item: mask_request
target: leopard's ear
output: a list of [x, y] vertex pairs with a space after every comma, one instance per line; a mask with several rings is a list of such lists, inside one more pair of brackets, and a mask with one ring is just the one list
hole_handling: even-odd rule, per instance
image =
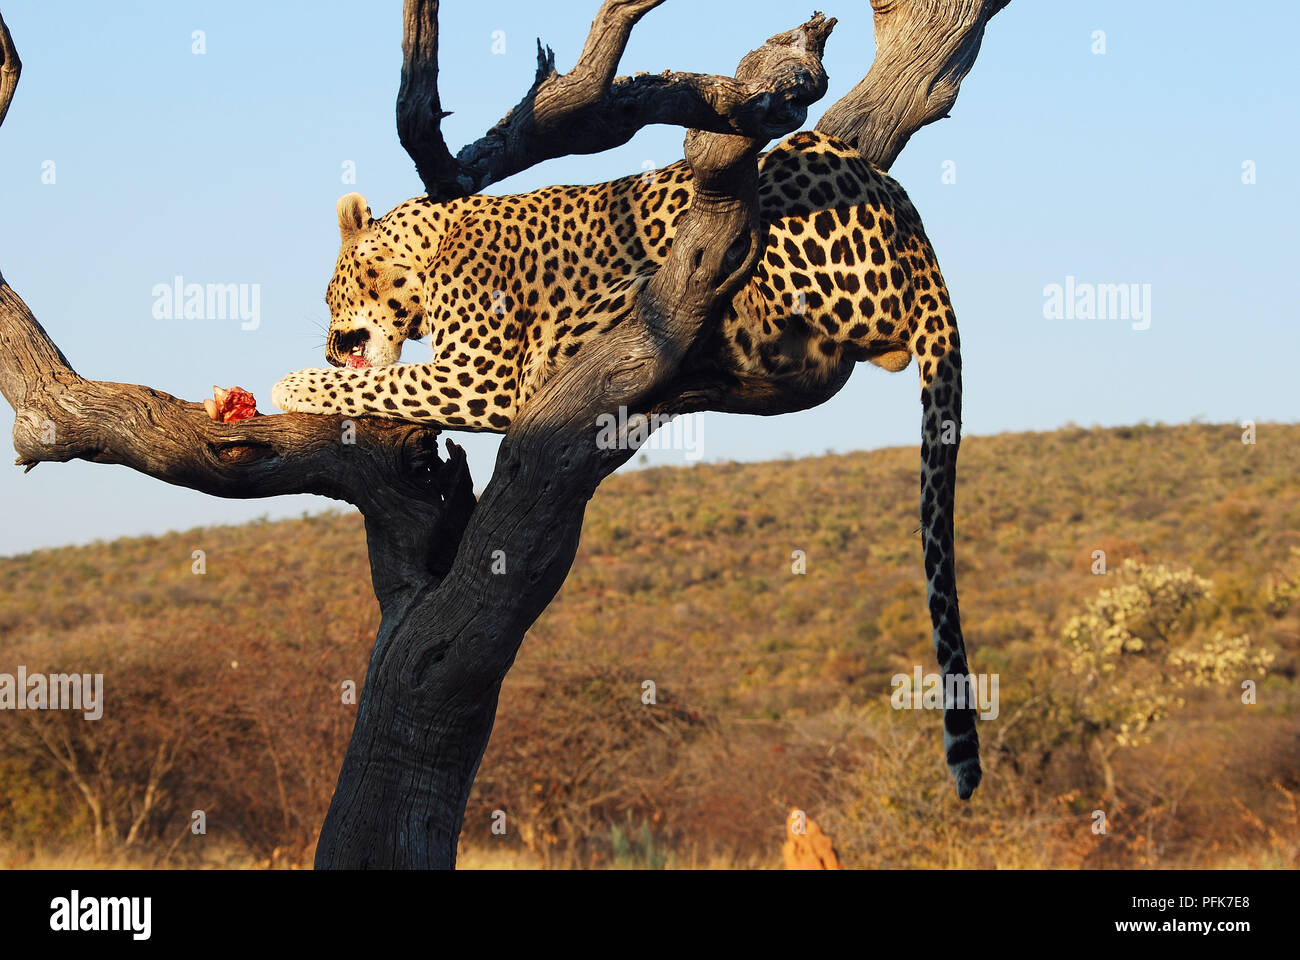
[[354, 192], [341, 197], [337, 206], [339, 225], [342, 241], [346, 244], [367, 228], [373, 221], [370, 210], [364, 197], [360, 194]]

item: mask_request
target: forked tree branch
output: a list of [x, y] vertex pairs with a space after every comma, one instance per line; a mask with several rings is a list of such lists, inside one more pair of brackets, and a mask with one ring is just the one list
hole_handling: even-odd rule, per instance
[[[444, 113], [437, 87], [438, 0], [404, 0], [403, 76], [397, 109], [399, 135], [431, 199], [443, 201], [471, 194], [546, 160], [565, 155], [596, 153], [625, 143], [643, 127], [660, 122], [714, 133], [730, 133], [766, 140], [788, 133], [804, 122], [810, 87], [796, 64], [786, 74], [768, 75], [749, 82], [730, 77], [670, 72], [615, 78], [617, 67], [636, 21], [665, 0], [605, 0], [596, 16], [577, 64], [568, 74], [556, 73], [553, 52], [539, 43], [537, 77], [523, 99], [481, 138], [451, 156], [439, 127]], [[800, 39], [819, 68], [823, 45], [835, 22], [815, 13]]]
[[913, 133], [921, 127], [947, 116], [955, 102], [962, 82], [976, 61], [987, 21], [1009, 4], [1010, 0], [870, 0], [874, 12], [875, 58], [865, 78], [825, 112], [816, 129], [844, 140], [882, 169], [888, 170]]
[[438, 16], [439, 0], [403, 0], [403, 61], [396, 107], [399, 140], [416, 165], [417, 171], [431, 198], [444, 199], [441, 190], [448, 189], [448, 199], [460, 190], [460, 168], [450, 153], [441, 132], [441, 119], [448, 114], [442, 110], [438, 87]]

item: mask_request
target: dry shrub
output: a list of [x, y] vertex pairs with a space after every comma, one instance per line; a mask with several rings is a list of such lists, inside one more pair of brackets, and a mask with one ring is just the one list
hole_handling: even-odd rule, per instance
[[[799, 807], [833, 837], [845, 866], [1263, 867], [1296, 865], [1300, 726], [1299, 484], [1293, 464], [1300, 426], [1272, 425], [1268, 442], [1244, 450], [1233, 426], [1104, 430], [972, 438], [965, 443], [957, 537], [963, 604], [974, 669], [1001, 674], [1001, 717], [980, 726], [987, 778], [970, 803], [957, 802], [943, 760], [938, 716], [887, 709], [890, 675], [932, 662], [914, 504], [915, 448], [777, 463], [636, 471], [612, 477], [592, 499], [580, 554], [562, 594], [537, 623], [503, 689], [499, 719], [467, 815], [462, 845], [465, 865], [779, 866], [788, 810]], [[92, 723], [64, 714], [0, 713], [0, 862], [135, 865], [308, 864], [356, 710], [340, 699], [342, 681], [361, 683], [377, 620], [359, 516], [337, 515], [139, 538], [0, 559], [0, 670], [104, 672], [106, 717]], [[1153, 742], [1118, 752], [1105, 835], [1092, 832], [1103, 784], [1078, 734], [1039, 709], [1076, 693], [1061, 628], [1109, 578], [1090, 574], [1094, 538], [1114, 571], [1126, 558], [1183, 564], [1214, 580], [1216, 601], [1204, 627], [1249, 636], [1278, 655], [1249, 707], [1232, 690], [1187, 691], [1188, 705], [1153, 726]], [[79, 777], [101, 799], [100, 852], [93, 851], [94, 815], [83, 791], [38, 735], [73, 744]], [[661, 678], [656, 706], [640, 703], [644, 677]], [[791, 550], [807, 550], [807, 575], [790, 573]], [[207, 836], [188, 832], [193, 810], [207, 812]], [[207, 551], [207, 575], [191, 573], [191, 550]], [[493, 810], [507, 812], [507, 835], [491, 834]]]
[[937, 735], [931, 711], [898, 714], [882, 706], [869, 711], [869, 736], [862, 752], [862, 763], [852, 777], [838, 784], [835, 798], [841, 814], [827, 828], [835, 838], [843, 862], [851, 868], [894, 869], [1026, 868], [1048, 866], [1077, 866], [1081, 857], [1074, 844], [1072, 821], [1086, 831], [1086, 820], [1076, 819], [1058, 798], [1046, 796], [992, 758], [986, 759], [984, 782], [969, 802], [958, 801], [941, 754], [936, 752]]
[[[662, 690], [656, 690], [654, 704], [642, 703], [642, 678], [610, 667], [585, 670], [555, 665], [504, 687], [492, 739], [472, 791], [462, 836], [469, 846], [521, 844], [548, 866], [572, 864], [599, 858], [610, 828], [630, 815], [660, 826], [671, 806], [673, 758], [708, 726], [701, 716]], [[505, 812], [505, 835], [491, 833], [497, 810]]]
[[[87, 721], [81, 712], [58, 710], [13, 712], [0, 729], [7, 770], [17, 775], [0, 803], [0, 823], [12, 839], [42, 844], [92, 842], [84, 854], [108, 863], [148, 848], [153, 864], [194, 862], [210, 856], [205, 846], [242, 849], [258, 859], [308, 861], [333, 788], [356, 708], [340, 704], [339, 679], [355, 676], [361, 649], [306, 643], [294, 649], [213, 632], [193, 648], [123, 631], [94, 628], [60, 642], [15, 650], [5, 673], [23, 663], [30, 673], [103, 673], [103, 718]], [[204, 813], [206, 835], [191, 831], [195, 810]]]

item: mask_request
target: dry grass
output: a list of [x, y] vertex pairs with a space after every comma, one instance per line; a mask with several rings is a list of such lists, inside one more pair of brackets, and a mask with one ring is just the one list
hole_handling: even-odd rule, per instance
[[[1236, 426], [1139, 427], [971, 438], [963, 443], [958, 524], [959, 577], [973, 669], [1001, 675], [1001, 718], [983, 725], [987, 779], [970, 804], [957, 802], [942, 762], [938, 717], [929, 712], [889, 710], [890, 677], [932, 664], [918, 540], [916, 448], [750, 465], [721, 464], [637, 471], [611, 478], [594, 498], [572, 577], [530, 634], [503, 689], [497, 725], [468, 808], [461, 850], [463, 867], [778, 868], [788, 810], [803, 808], [831, 835], [847, 867], [1296, 867], [1300, 861], [1297, 657], [1300, 653], [1300, 606], [1286, 584], [1300, 575], [1300, 485], [1294, 469], [1300, 426], [1262, 424], [1257, 445], [1243, 446]], [[0, 560], [0, 670], [104, 672], [109, 699], [104, 719], [92, 725], [66, 716], [0, 713], [0, 862], [10, 864], [302, 866], [308, 863], [356, 709], [340, 696], [344, 680], [361, 683], [376, 623], [359, 516], [336, 514], [51, 550]], [[1151, 744], [1119, 752], [1106, 836], [1091, 832], [1102, 786], [1083, 742], [1051, 725], [1044, 705], [1072, 683], [1060, 673], [1061, 627], [1103, 583], [1089, 569], [1098, 548], [1112, 569], [1126, 556], [1192, 568], [1215, 585], [1200, 628], [1245, 633], [1278, 656], [1250, 708], [1230, 688], [1201, 691], [1160, 725]], [[73, 744], [74, 769], [55, 764], [33, 721]], [[103, 800], [98, 854], [86, 788]], [[207, 813], [206, 837], [185, 830], [195, 809]], [[791, 574], [792, 551], [806, 552], [807, 575]], [[192, 551], [204, 550], [207, 573], [192, 574]], [[506, 836], [490, 832], [496, 810], [506, 812]], [[641, 703], [644, 681], [656, 683], [657, 703]]]

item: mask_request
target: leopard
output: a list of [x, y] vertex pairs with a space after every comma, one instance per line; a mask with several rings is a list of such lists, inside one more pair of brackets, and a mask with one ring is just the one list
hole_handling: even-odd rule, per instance
[[[419, 195], [375, 219], [363, 195], [351, 192], [337, 202], [341, 248], [325, 297], [331, 314], [324, 355], [331, 368], [291, 372], [275, 385], [271, 401], [287, 412], [398, 419], [458, 431], [503, 433], [538, 390], [600, 337], [634, 314], [631, 305], [667, 258], [679, 225], [693, 198], [693, 176], [688, 162], [684, 161], [596, 185], [557, 185], [514, 196], [477, 194], [441, 202]], [[956, 591], [954, 545], [955, 468], [962, 419], [960, 342], [951, 299], [919, 215], [900, 184], [843, 141], [814, 129], [790, 135], [759, 156], [758, 208], [765, 239], [751, 274], [720, 312], [715, 362], [734, 376], [767, 381], [798, 391], [826, 386], [861, 361], [898, 373], [916, 358], [921, 384], [921, 537], [934, 648], [945, 680], [944, 750], [960, 798], [968, 799], [981, 780], [979, 748]], [[404, 342], [429, 339], [432, 362], [399, 363]]]

